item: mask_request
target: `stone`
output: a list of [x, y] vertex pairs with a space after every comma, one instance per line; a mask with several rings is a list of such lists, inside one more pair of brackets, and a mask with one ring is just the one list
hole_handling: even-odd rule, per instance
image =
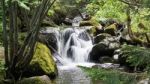
[[98, 34], [94, 39], [94, 43], [96, 44], [104, 40], [105, 39], [107, 38], [105, 37], [110, 37], [110, 35], [106, 33], [101, 33], [103, 34]]
[[49, 77], [45, 75], [41, 76], [37, 76], [33, 77], [25, 78], [17, 82], [16, 84], [51, 84], [51, 81]]
[[48, 47], [45, 45], [41, 43], [37, 42], [36, 44], [35, 51], [34, 55], [29, 65], [25, 71], [23, 75], [28, 77], [35, 76], [48, 75], [51, 79], [52, 77], [52, 79], [56, 77], [58, 73], [57, 69], [56, 64]]
[[97, 64], [91, 67], [94, 68], [98, 68], [111, 69], [115, 69], [120, 67], [120, 65], [118, 64], [108, 63], [105, 63], [101, 64]]
[[115, 24], [113, 24], [105, 28], [104, 32], [109, 34], [113, 36], [116, 36], [116, 32], [117, 28]]
[[68, 40], [71, 34], [75, 32], [72, 28], [68, 28], [64, 30], [62, 34], [63, 34], [64, 39], [64, 43], [66, 43]]
[[[54, 48], [56, 52], [58, 50], [58, 37], [59, 37], [59, 30], [57, 28], [54, 27], [45, 27], [40, 32], [39, 36], [38, 36], [38, 41], [39, 41], [47, 45], [50, 45], [48, 46], [49, 48], [53, 51]], [[52, 47], [53, 49], [50, 48]], [[49, 47], [49, 46], [51, 46], [51, 47]], [[52, 53], [54, 53], [52, 52]]]
[[104, 56], [100, 58], [100, 63], [113, 63], [113, 61], [112, 57], [106, 56]]
[[100, 57], [104, 56], [108, 56], [111, 57], [114, 51], [114, 49], [109, 49], [107, 45], [103, 43], [99, 43], [95, 45], [94, 45], [91, 52], [90, 51], [90, 55], [89, 58], [91, 62], [99, 62]]
[[95, 39], [96, 42], [94, 43], [98, 43], [94, 45], [90, 53], [89, 57], [90, 61], [95, 62], [99, 62], [99, 60], [101, 57], [106, 56], [113, 57], [114, 53], [115, 50], [119, 48], [120, 48], [120, 43], [114, 38], [116, 37], [109, 36], [109, 35], [105, 37], [106, 36], [100, 35], [99, 39], [97, 36], [97, 39]]

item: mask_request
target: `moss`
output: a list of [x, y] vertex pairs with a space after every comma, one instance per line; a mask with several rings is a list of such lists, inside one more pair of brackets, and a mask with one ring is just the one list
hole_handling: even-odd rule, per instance
[[29, 76], [36, 75], [44, 75], [44, 74], [49, 76], [53, 78], [53, 77], [57, 75], [57, 68], [54, 60], [53, 59], [53, 58], [49, 49], [46, 45], [43, 44], [38, 42], [36, 45], [35, 53], [34, 54], [33, 58], [30, 63], [29, 69], [27, 71], [29, 75]]
[[112, 29], [116, 30], [117, 28], [116, 24], [115, 23], [107, 27], [105, 28], [107, 29]]
[[117, 28], [115, 24], [113, 24], [105, 28], [105, 33], [107, 33], [113, 35], [114, 36], [115, 34], [116, 36], [115, 31], [117, 31]]
[[92, 19], [86, 21], [82, 21], [80, 22], [80, 26], [95, 26], [96, 27], [100, 25], [98, 21], [94, 18], [90, 18]]

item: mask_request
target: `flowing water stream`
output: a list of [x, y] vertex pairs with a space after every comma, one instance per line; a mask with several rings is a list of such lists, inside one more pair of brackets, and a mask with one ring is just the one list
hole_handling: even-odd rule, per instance
[[57, 41], [57, 50], [58, 54], [54, 54], [55, 60], [61, 62], [61, 65], [58, 64], [58, 68], [59, 74], [57, 81], [57, 84], [92, 84], [91, 81], [91, 80], [81, 69], [76, 66], [78, 65], [83, 66], [87, 66], [89, 67], [94, 64], [92, 63], [88, 63], [88, 56], [93, 46], [92, 41], [92, 39], [87, 31], [90, 27], [75, 27], [71, 28], [65, 28], [64, 30], [54, 29], [46, 29], [46, 32], [49, 33], [53, 32], [55, 34]]

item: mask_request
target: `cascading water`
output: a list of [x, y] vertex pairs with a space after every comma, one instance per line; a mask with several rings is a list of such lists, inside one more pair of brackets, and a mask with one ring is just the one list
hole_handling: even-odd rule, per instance
[[[49, 44], [53, 47], [56, 52], [53, 53], [54, 57], [57, 63], [58, 60], [58, 67], [59, 76], [58, 76], [56, 84], [92, 84], [91, 81], [91, 79], [84, 73], [83, 72], [80, 68], [76, 67], [76, 65], [87, 66], [91, 66], [94, 64], [88, 63], [87, 64], [88, 60], [88, 56], [90, 51], [91, 51], [93, 44], [92, 45], [92, 40], [90, 36], [87, 32], [87, 31], [90, 27], [82, 27], [74, 28], [76, 27], [72, 28], [66, 28], [62, 30], [61, 30], [58, 28], [48, 28], [42, 32], [45, 33], [50, 33], [50, 39], [49, 37], [50, 42]], [[63, 66], [59, 65], [60, 62], [62, 65]]]
[[83, 72], [80, 68], [76, 67], [76, 65], [81, 65], [88, 66], [92, 64], [84, 65], [88, 63], [85, 62], [88, 62], [88, 57], [90, 51], [91, 51], [93, 44], [92, 46], [92, 41], [90, 36], [87, 32], [88, 26], [86, 29], [86, 27], [84, 28], [66, 28], [65, 30], [61, 31], [58, 38], [57, 37], [58, 51], [59, 53], [62, 58], [62, 60], [63, 66], [59, 66], [59, 76], [57, 80], [57, 84], [92, 84], [90, 77], [89, 77], [84, 73]]
[[60, 30], [62, 29], [56, 28], [46, 28], [46, 29], [41, 31], [41, 33], [47, 33], [51, 36], [49, 36], [50, 43], [49, 43], [56, 51], [57, 52], [53, 53], [55, 58], [60, 61], [64, 66], [64, 64], [77, 63], [83, 63], [88, 62], [88, 56], [90, 51], [91, 51], [93, 44], [92, 45], [92, 40], [89, 33], [87, 31], [92, 27], [88, 26], [84, 26], [86, 27], [79, 27], [67, 28]]
[[65, 29], [65, 30], [61, 32], [60, 37], [58, 40], [59, 40], [58, 43], [59, 41], [58, 46], [59, 44], [58, 48], [59, 47], [58, 51], [60, 55], [61, 55], [64, 60], [65, 58], [66, 63], [74, 62], [76, 63], [80, 63], [87, 62], [88, 60], [88, 56], [91, 49], [93, 45], [92, 46], [92, 41], [90, 35], [86, 32], [86, 28], [84, 29], [70, 28], [69, 28]]

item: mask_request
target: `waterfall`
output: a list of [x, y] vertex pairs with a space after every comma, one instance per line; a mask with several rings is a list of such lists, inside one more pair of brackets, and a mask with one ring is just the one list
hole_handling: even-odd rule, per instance
[[[65, 40], [64, 41], [62, 45], [65, 46], [61, 48], [63, 49], [59, 49], [62, 51], [62, 56], [66, 59], [67, 59], [72, 62], [87, 62], [88, 60], [88, 56], [90, 51], [92, 47], [92, 41], [89, 35], [86, 31], [85, 29], [81, 29], [73, 28], [75, 29], [71, 28], [73, 29], [65, 31], [64, 30], [62, 34], [64, 35], [62, 36], [66, 36], [66, 33], [67, 35], [69, 31], [72, 33], [69, 33], [69, 38], [64, 39], [66, 37], [62, 38]], [[61, 42], [60, 40], [59, 42]], [[71, 32], [72, 31], [74, 32]]]
[[[92, 40], [90, 36], [87, 31], [90, 27], [82, 27], [84, 28], [78, 27], [79, 28], [74, 27], [76, 28], [66, 28], [62, 30], [57, 29], [57, 30], [51, 28], [50, 30], [50, 28], [46, 29], [46, 31], [48, 34], [51, 30], [51, 32], [55, 33], [55, 34], [57, 41], [56, 43], [58, 48], [57, 51], [61, 57], [63, 61], [63, 64], [72, 63], [83, 63], [88, 62], [88, 56], [90, 51], [91, 51], [93, 44], [92, 45]], [[47, 32], [48, 30], [49, 32]]]

